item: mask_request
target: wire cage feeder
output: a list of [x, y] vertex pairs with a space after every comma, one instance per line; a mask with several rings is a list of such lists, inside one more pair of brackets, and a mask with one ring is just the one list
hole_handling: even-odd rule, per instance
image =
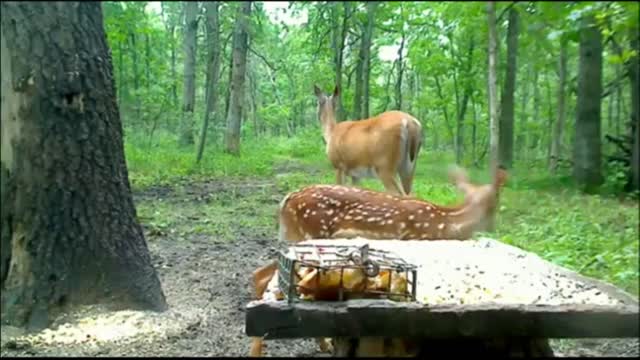
[[[394, 254], [388, 251], [369, 248], [368, 243], [363, 246], [329, 245], [320, 245], [306, 244], [290, 247], [287, 253], [280, 251], [278, 257], [278, 265], [279, 269], [278, 286], [290, 303], [296, 301], [301, 301], [301, 290], [306, 290], [307, 294], [315, 290], [298, 285], [301, 278], [298, 272], [304, 268], [316, 270], [318, 274], [326, 274], [330, 271], [339, 272], [339, 284], [337, 288], [337, 301], [344, 301], [347, 297], [376, 298], [396, 299], [400, 298], [404, 301], [416, 301], [417, 267]], [[344, 286], [345, 274], [346, 269], [350, 269], [363, 272], [365, 276], [365, 281], [374, 278], [384, 272], [389, 274], [386, 288], [382, 290], [365, 286], [355, 290]], [[403, 275], [406, 280], [406, 286], [402, 292], [394, 291], [392, 285], [394, 278]], [[319, 287], [318, 283], [321, 276], [316, 276], [316, 291]]]

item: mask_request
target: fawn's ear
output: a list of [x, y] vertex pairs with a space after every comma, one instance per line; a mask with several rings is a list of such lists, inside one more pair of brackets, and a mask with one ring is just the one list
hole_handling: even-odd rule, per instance
[[323, 99], [321, 98], [325, 96], [324, 95], [322, 91], [318, 86], [314, 84], [314, 92], [316, 96], [319, 99]]
[[450, 165], [449, 168], [448, 173], [450, 181], [463, 192], [468, 193], [471, 189], [470, 182], [469, 184], [468, 176], [466, 171], [460, 167], [456, 165]]
[[502, 168], [498, 168], [495, 175], [494, 182], [494, 187], [499, 188], [501, 188], [506, 183], [508, 176], [507, 172], [503, 169]]

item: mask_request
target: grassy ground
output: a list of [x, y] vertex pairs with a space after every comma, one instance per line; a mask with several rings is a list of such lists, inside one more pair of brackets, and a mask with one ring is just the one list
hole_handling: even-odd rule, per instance
[[[276, 204], [284, 193], [309, 184], [334, 182], [334, 175], [326, 159], [319, 133], [314, 129], [294, 138], [247, 140], [242, 146], [242, 156], [236, 157], [222, 153], [219, 149], [208, 149], [201, 164], [195, 164], [194, 152], [189, 149], [179, 149], [171, 135], [157, 135], [153, 145], [134, 135], [127, 135], [125, 145], [131, 182], [135, 190], [170, 187], [178, 189], [177, 184], [198, 183], [211, 184], [211, 189], [201, 189], [207, 198], [204, 206], [194, 207], [190, 201], [183, 204], [138, 201], [138, 212], [142, 222], [157, 232], [177, 232], [182, 235], [201, 234], [231, 240], [238, 231], [248, 228], [276, 237]], [[610, 282], [637, 296], [638, 292], [639, 220], [637, 200], [620, 198], [606, 194], [584, 195], [573, 187], [568, 173], [561, 173], [552, 178], [541, 165], [516, 168], [510, 172], [508, 182], [501, 196], [501, 205], [496, 232], [488, 235], [507, 243], [538, 254], [548, 260], [584, 274]], [[417, 197], [443, 204], [451, 204], [460, 200], [461, 196], [447, 180], [446, 167], [453, 162], [451, 154], [430, 152], [427, 148], [421, 154], [414, 183]], [[489, 178], [486, 169], [468, 169], [473, 181], [486, 182]], [[381, 182], [367, 179], [361, 186], [382, 190]], [[232, 191], [216, 192], [216, 184], [225, 183]], [[196, 226], [182, 220], [187, 217], [199, 219]], [[278, 190], [274, 192], [267, 184], [274, 184]], [[235, 182], [240, 185], [233, 191]]]

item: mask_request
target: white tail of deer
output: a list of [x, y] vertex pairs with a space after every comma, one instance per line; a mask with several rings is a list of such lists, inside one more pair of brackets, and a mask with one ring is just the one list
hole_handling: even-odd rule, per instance
[[279, 212], [280, 240], [291, 242], [320, 238], [324, 239], [361, 237], [371, 239], [432, 240], [443, 240], [450, 239], [465, 240], [471, 238], [475, 232], [493, 230], [500, 189], [506, 181], [507, 174], [503, 169], [497, 169], [492, 184], [478, 185], [471, 184], [464, 170], [455, 167], [450, 170], [450, 177], [453, 182], [464, 194], [464, 202], [456, 206], [442, 206], [426, 201], [341, 185], [313, 185], [287, 195], [281, 203]]
[[[418, 120], [409, 114], [399, 111], [388, 111], [371, 118], [357, 121], [344, 121], [337, 124], [335, 114], [336, 100], [341, 90], [336, 86], [333, 95], [326, 95], [315, 85], [314, 89], [318, 102], [318, 116], [321, 124], [327, 155], [336, 171], [336, 180], [338, 184], [345, 184], [345, 176], [351, 176], [353, 185], [357, 185], [361, 178], [370, 177], [380, 178], [387, 192], [403, 195], [410, 195], [418, 156], [423, 142], [423, 131], [422, 126]], [[400, 176], [401, 184], [397, 182], [396, 174]]]

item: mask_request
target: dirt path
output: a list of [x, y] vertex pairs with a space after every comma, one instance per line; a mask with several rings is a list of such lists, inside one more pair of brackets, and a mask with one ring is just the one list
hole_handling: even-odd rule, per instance
[[[163, 205], [173, 210], [167, 219], [152, 219], [171, 223], [162, 232], [143, 221], [153, 262], [158, 270], [170, 308], [166, 313], [129, 312], [107, 313], [96, 307], [84, 308], [57, 321], [62, 326], [34, 337], [21, 337], [18, 329], [3, 326], [1, 356], [246, 356], [251, 341], [244, 333], [244, 307], [251, 299], [248, 274], [274, 257], [277, 250], [284, 249], [285, 244], [276, 243], [276, 224], [244, 223], [247, 218], [270, 217], [284, 194], [272, 182], [261, 180], [213, 182], [194, 184], [176, 188], [154, 188], [135, 194], [136, 202], [153, 210]], [[553, 341], [553, 346], [559, 356], [635, 356], [639, 355], [637, 339], [612, 340]], [[185, 229], [194, 228], [225, 215], [204, 211], [205, 215], [183, 215], [186, 210], [204, 208], [213, 201], [227, 201], [235, 207], [230, 222], [230, 235], [214, 236], [186, 231], [173, 233], [170, 229], [178, 226]], [[266, 342], [266, 356], [318, 356], [316, 344], [310, 340], [280, 340]], [[250, 198], [251, 204], [241, 204], [238, 199]]]

